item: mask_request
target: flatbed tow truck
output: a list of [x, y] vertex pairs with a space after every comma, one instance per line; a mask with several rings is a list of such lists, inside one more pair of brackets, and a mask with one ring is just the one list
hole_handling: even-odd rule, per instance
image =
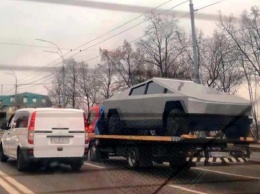
[[120, 135], [98, 135], [94, 133], [89, 133], [90, 141], [90, 160], [97, 162], [115, 156], [121, 156], [126, 158], [127, 166], [132, 169], [138, 169], [144, 167], [151, 167], [155, 163], [161, 164], [164, 162], [169, 162], [169, 166], [173, 169], [180, 166], [188, 168], [195, 166], [197, 162], [204, 162], [205, 165], [215, 162], [227, 163], [238, 162], [246, 162], [250, 157], [249, 143], [256, 143], [254, 139], [250, 137], [237, 139], [236, 140], [205, 137], [201, 137], [194, 135], [182, 135], [181, 137], [161, 136]]

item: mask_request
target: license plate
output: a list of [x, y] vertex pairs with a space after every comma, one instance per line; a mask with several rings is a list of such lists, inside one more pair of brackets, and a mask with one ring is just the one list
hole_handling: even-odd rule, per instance
[[213, 157], [219, 157], [217, 158], [222, 157], [229, 157], [229, 153], [227, 152], [210, 152], [210, 156]]
[[51, 138], [51, 144], [69, 144], [69, 138], [57, 137], [59, 138], [54, 137], [56, 138]]

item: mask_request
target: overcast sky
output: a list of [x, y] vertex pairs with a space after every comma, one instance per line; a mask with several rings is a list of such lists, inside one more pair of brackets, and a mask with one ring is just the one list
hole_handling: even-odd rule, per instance
[[[47, 94], [46, 87], [50, 87], [51, 78], [50, 73], [50, 67], [61, 67], [59, 60], [52, 62], [60, 57], [56, 54], [43, 51], [56, 51], [56, 48], [42, 48], [45, 47], [53, 47], [48, 43], [37, 41], [35, 39], [42, 39], [54, 42], [61, 48], [64, 54], [68, 52], [68, 49], [74, 49], [100, 35], [142, 14], [141, 12], [155, 7], [166, 2], [160, 9], [168, 9], [185, 1], [183, 0], [129, 0], [121, 1], [117, 0], [89, 1], [68, 0], [58, 1], [53, 0], [49, 3], [38, 0], [0, 0], [0, 27], [1, 31], [0, 38], [0, 84], [4, 84], [1, 91], [2, 95], [14, 93], [14, 88], [15, 78], [11, 75], [12, 71], [5, 69], [9, 67], [14, 70], [17, 76], [18, 82], [18, 92], [33, 92]], [[141, 17], [127, 25], [91, 43], [80, 48], [83, 49], [98, 44], [75, 56], [75, 60], [86, 61], [93, 67], [98, 60], [89, 60], [99, 54], [97, 49], [102, 48], [113, 49], [121, 45], [124, 39], [131, 41], [143, 35], [143, 31], [147, 23], [144, 23], [110, 40], [97, 44], [105, 39], [141, 22], [145, 18]], [[245, 9], [249, 10], [251, 6], [260, 5], [260, 0], [227, 0], [199, 11], [197, 14], [209, 14], [218, 15], [219, 11], [226, 15], [233, 14], [237, 16]], [[197, 18], [195, 23], [197, 28], [210, 35], [215, 28], [216, 21], [201, 20]], [[213, 3], [220, 0], [193, 0], [194, 8], [197, 9]], [[189, 18], [182, 18], [179, 23], [189, 34], [190, 31], [190, 22]], [[188, 2], [172, 10], [177, 13], [190, 11]], [[29, 83], [46, 83], [43, 85], [20, 85]], [[40, 47], [24, 46], [19, 46], [14, 44], [34, 45]], [[78, 50], [69, 53], [66, 57], [78, 52]], [[30, 67], [37, 67], [30, 71]], [[243, 89], [239, 94], [245, 93]], [[63, 2], [57, 4], [52, 2]]]

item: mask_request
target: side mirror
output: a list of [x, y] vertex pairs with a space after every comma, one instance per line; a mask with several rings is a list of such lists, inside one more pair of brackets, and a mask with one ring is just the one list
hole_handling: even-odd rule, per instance
[[1, 130], [8, 130], [9, 128], [7, 124], [7, 122], [3, 122], [5, 123], [2, 123], [1, 128]]

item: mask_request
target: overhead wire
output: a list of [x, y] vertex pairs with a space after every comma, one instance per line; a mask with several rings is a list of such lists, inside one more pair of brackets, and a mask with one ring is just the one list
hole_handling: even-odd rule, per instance
[[[152, 33], [147, 33], [149, 34], [146, 34], [135, 39], [129, 42], [131, 44], [137, 41], [138, 40], [139, 40]], [[170, 10], [175, 8], [189, 1], [185, 1], [181, 3], [172, 7], [166, 11], [170, 11]], [[96, 56], [86, 60], [86, 61], [83, 62], [88, 62], [92, 60], [96, 59], [100, 57], [100, 54]], [[189, 15], [189, 13], [185, 13], [187, 14], [184, 14], [180, 17], [179, 17], [173, 21], [176, 21], [188, 15]], [[142, 23], [146, 22], [149, 20], [144, 20], [146, 21], [140, 22]], [[45, 77], [50, 77], [51, 75], [47, 76]], [[136, 25], [140, 25], [141, 24], [139, 23]], [[93, 45], [89, 47], [95, 46], [96, 45]], [[118, 48], [122, 47], [120, 46], [118, 47], [116, 48]], [[104, 41], [106, 41], [105, 39]], [[40, 80], [42, 80], [41, 78]], [[39, 81], [38, 79], [37, 81]]]
[[[85, 48], [77, 53], [69, 57], [73, 57], [80, 53], [89, 49], [90, 48], [102, 43], [119, 35], [140, 25], [141, 24], [146, 22], [150, 20], [148, 19], [145, 20], [120, 32], [115, 35], [109, 37], [104, 40], [101, 41], [97, 43], [86, 48]], [[186, 0], [166, 10], [165, 12], [168, 12], [173, 9], [178, 7], [187, 2], [189, 1], [187, 0]], [[133, 21], [142, 16], [143, 16], [149, 12], [146, 12], [137, 17], [133, 18], [133, 19], [128, 22], [127, 22], [123, 24], [127, 24], [131, 22], [130, 21]], [[152, 11], [166, 4], [167, 3], [171, 2], [173, 0], [170, 0], [156, 7], [151, 10]], [[37, 80], [35, 81], [39, 81], [52, 76], [52, 74], [49, 75], [44, 77]], [[147, 36], [148, 35], [144, 35], [130, 42], [132, 43], [143, 37]], [[94, 60], [95, 59], [101, 56], [99, 55], [97, 56], [87, 60], [88, 61]], [[189, 13], [185, 14], [179, 18], [181, 18], [189, 14]], [[118, 29], [118, 27], [111, 30], [110, 31], [110, 32], [115, 29]], [[102, 36], [106, 34], [108, 33], [104, 33]], [[64, 56], [69, 53], [71, 52], [69, 52], [64, 55]], [[124, 25], [120, 25], [121, 27]], [[90, 43], [91, 41], [87, 42]], [[77, 49], [79, 48], [78, 46]], [[99, 37], [101, 37], [100, 35]], [[86, 45], [85, 43], [84, 45]], [[86, 62], [85, 60], [84, 62]], [[46, 79], [45, 81], [47, 81]], [[24, 83], [23, 81], [22, 83]]]
[[[70, 51], [64, 54], [63, 57], [67, 56], [69, 54], [75, 50], [81, 48], [81, 47], [91, 43], [100, 38], [114, 31], [115, 31], [120, 28], [134, 21], [148, 13], [155, 10], [172, 1], [174, 0], [169, 0], [167, 1], [144, 13], [118, 26], [98, 36], [83, 44], [82, 44], [74, 49], [71, 50], [73, 51]], [[48, 66], [57, 61], [61, 59], [61, 57], [58, 58], [50, 62], [46, 65], [44, 66]], [[32, 77], [32, 76], [25, 78], [28, 79]], [[55, 64], [57, 65], [61, 64], [59, 63]], [[38, 73], [37, 75], [39, 75]], [[35, 77], [34, 75], [33, 77]], [[80, 54], [80, 51], [79, 52]]]
[[[90, 41], [79, 46], [65, 54], [64, 55], [64, 56], [79, 48], [88, 44], [114, 31], [131, 22], [139, 18], [149, 12], [146, 12], [136, 17], [129, 21], [99, 36], [91, 40]], [[92, 47], [102, 43], [125, 32], [147, 21], [147, 20], [144, 21], [139, 23], [118, 33], [115, 35], [111, 36], [108, 38], [95, 44], [81, 50], [77, 53], [71, 56], [69, 57], [71, 57], [75, 56], [83, 51], [85, 51]], [[211, 6], [215, 5], [224, 1], [226, 0], [222, 0], [208, 5], [200, 8], [194, 11], [198, 11]], [[159, 5], [151, 10], [151, 11], [156, 9], [172, 1], [173, 0], [171, 0]], [[177, 7], [189, 1], [185, 1], [167, 10], [168, 11]], [[87, 62], [95, 59], [101, 56], [99, 55], [97, 56], [92, 58], [85, 61], [83, 62]], [[144, 35], [144, 36], [138, 38], [130, 42], [131, 43], [132, 43], [148, 35]], [[48, 78], [52, 76], [52, 73], [51, 75], [45, 76], [45, 77], [38, 80], [35, 81], [37, 81], [44, 80], [42, 79]], [[185, 14], [181, 17], [177, 18], [179, 19], [188, 15], [190, 13], [186, 13], [188, 14]], [[59, 59], [61, 58], [59, 58], [53, 61], [46, 65], [49, 65]], [[57, 65], [60, 64], [59, 62]]]

